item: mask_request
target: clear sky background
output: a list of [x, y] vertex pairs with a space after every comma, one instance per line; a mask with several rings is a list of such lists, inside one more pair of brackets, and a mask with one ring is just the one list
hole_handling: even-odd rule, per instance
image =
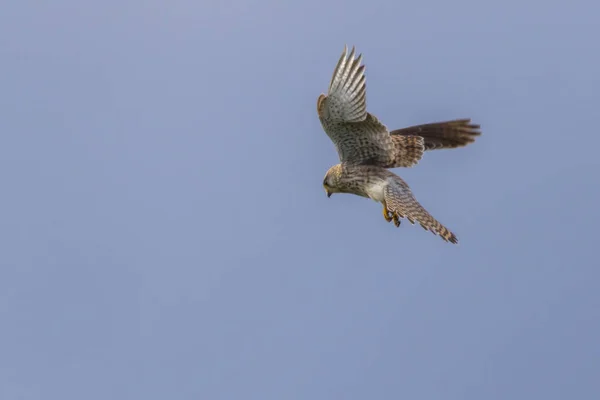
[[[600, 399], [600, 262], [597, 255], [600, 230], [600, 135], [598, 121], [600, 102], [599, 2], [595, 1], [354, 1], [75, 1], [40, 2], [23, 0], [4, 3], [0, 13], [0, 399], [179, 399], [474, 399]], [[367, 67], [368, 108], [391, 128], [464, 117], [482, 125], [483, 135], [471, 147], [427, 153], [416, 168], [394, 170], [408, 182], [421, 203], [460, 237], [457, 247], [405, 222], [399, 230], [384, 221], [378, 203], [351, 195], [326, 196], [321, 185], [325, 171], [339, 160], [316, 115], [316, 98], [325, 91], [344, 44], [356, 45]]]

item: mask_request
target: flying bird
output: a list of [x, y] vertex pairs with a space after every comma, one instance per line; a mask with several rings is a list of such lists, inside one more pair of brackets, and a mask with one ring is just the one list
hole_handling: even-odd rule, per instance
[[457, 236], [434, 218], [416, 199], [408, 185], [403, 179], [387, 169], [399, 167], [411, 167], [417, 164], [426, 150], [443, 149], [462, 147], [474, 142], [475, 138], [481, 134], [479, 125], [471, 124], [471, 119], [463, 119], [419, 125], [390, 131], [372, 114], [366, 110], [366, 88], [365, 67], [362, 63], [362, 55], [355, 56], [355, 47], [349, 53], [346, 45], [331, 79], [327, 95], [321, 94], [317, 101], [317, 112], [324, 130], [336, 147], [340, 162], [328, 170], [322, 183], [328, 197], [335, 193], [347, 193], [373, 199], [383, 205], [383, 216], [388, 223], [392, 221], [399, 228], [401, 219], [406, 218], [414, 225], [416, 221], [425, 229], [454, 244], [458, 243]]

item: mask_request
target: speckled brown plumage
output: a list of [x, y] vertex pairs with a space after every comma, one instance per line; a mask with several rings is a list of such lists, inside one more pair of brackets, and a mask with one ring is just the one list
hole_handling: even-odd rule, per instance
[[407, 218], [413, 225], [417, 222], [424, 228], [452, 243], [459, 243], [456, 235], [449, 230], [432, 216], [415, 198], [407, 183], [400, 177], [386, 169], [378, 166], [342, 163], [334, 166], [329, 170], [323, 183], [328, 193], [348, 193], [372, 199], [382, 203], [384, 216], [388, 222], [393, 220], [396, 226], [400, 226], [400, 218]]
[[383, 167], [389, 168], [404, 167], [411, 167], [419, 162], [423, 155], [425, 149], [424, 144], [424, 138], [420, 136], [391, 136], [394, 147], [393, 155], [394, 157], [393, 162]]
[[395, 176], [386, 187], [384, 193], [384, 207], [391, 216], [398, 215], [394, 219], [396, 226], [400, 225], [399, 218], [406, 218], [414, 225], [416, 221], [426, 230], [438, 235], [443, 239], [452, 243], [457, 244], [458, 240], [457, 236], [449, 230], [424, 209], [414, 196], [409, 187], [400, 177]]
[[470, 119], [459, 119], [457, 120], [433, 123], [414, 126], [399, 129], [391, 131], [392, 139], [394, 142], [403, 140], [404, 137], [422, 137], [424, 140], [424, 150], [446, 149], [462, 147], [474, 142], [476, 137], [481, 135], [480, 129], [480, 125], [472, 124]]
[[341, 163], [331, 167], [324, 178], [323, 185], [329, 197], [333, 193], [348, 193], [372, 199], [382, 204], [384, 218], [399, 227], [401, 218], [406, 218], [412, 223], [418, 222], [422, 227], [452, 243], [458, 243], [457, 237], [423, 208], [414, 196], [406, 182], [385, 168], [410, 167], [418, 163], [426, 150], [461, 147], [473, 142], [475, 137], [480, 134], [478, 125], [471, 124], [469, 119], [465, 119], [414, 126], [390, 132], [377, 118], [366, 111], [366, 90], [365, 67], [361, 64], [362, 56], [355, 57], [354, 46], [349, 55], [346, 47], [339, 60], [330, 83], [327, 95], [321, 94], [317, 101], [317, 112], [324, 130], [335, 145]]

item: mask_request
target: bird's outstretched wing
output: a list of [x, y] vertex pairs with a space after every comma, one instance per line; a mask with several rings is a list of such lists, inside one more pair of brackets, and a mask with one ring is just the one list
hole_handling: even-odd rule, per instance
[[[320, 95], [317, 102], [317, 109], [320, 120], [325, 131], [336, 147], [340, 161], [358, 164], [384, 166], [393, 164], [395, 159], [395, 147], [387, 129], [376, 117], [366, 111], [366, 81], [364, 71], [365, 65], [361, 65], [362, 55], [355, 57], [355, 47], [348, 55], [348, 49], [345, 47], [332, 76], [327, 95]], [[406, 152], [407, 156], [412, 153]]]
[[447, 121], [413, 126], [392, 131], [390, 133], [394, 142], [402, 142], [404, 137], [419, 136], [424, 138], [424, 150], [444, 149], [462, 147], [474, 142], [476, 137], [481, 135], [480, 125], [472, 124], [470, 119], [459, 119], [457, 120]]
[[[327, 114], [327, 120], [334, 122], [360, 122], [365, 120], [367, 116], [366, 105], [366, 78], [364, 74], [365, 66], [361, 65], [362, 59], [362, 55], [355, 56], [355, 50], [354, 46], [348, 56], [346, 45], [344, 50], [337, 64], [330, 82], [327, 96], [321, 95], [319, 99], [318, 106], [322, 104], [326, 108], [322, 111]], [[321, 103], [321, 99], [326, 100], [325, 104]]]
[[388, 183], [384, 190], [384, 200], [387, 211], [393, 216], [395, 221], [399, 221], [399, 218], [407, 218], [413, 225], [416, 221], [425, 229], [430, 231], [439, 236], [446, 241], [457, 244], [458, 240], [457, 236], [440, 223], [416, 200], [409, 187], [401, 178], [394, 174], [394, 176], [388, 179]]
[[394, 147], [394, 156], [392, 162], [386, 165], [381, 165], [386, 168], [411, 167], [417, 164], [422, 157], [425, 149], [424, 146], [424, 138], [420, 136], [391, 136]]

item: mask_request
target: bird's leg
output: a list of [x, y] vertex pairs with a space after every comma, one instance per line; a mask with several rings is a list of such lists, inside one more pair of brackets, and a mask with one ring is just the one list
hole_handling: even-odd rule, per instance
[[391, 222], [393, 218], [386, 205], [384, 201], [383, 206], [383, 213], [384, 217], [387, 222]]
[[401, 223], [400, 217], [399, 217], [398, 213], [393, 213], [393, 220], [396, 227], [399, 227]]

